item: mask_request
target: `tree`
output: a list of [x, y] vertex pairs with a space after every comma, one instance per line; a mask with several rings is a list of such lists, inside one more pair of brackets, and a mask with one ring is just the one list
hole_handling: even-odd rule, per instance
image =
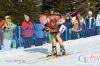
[[65, 14], [67, 11], [67, 0], [43, 0], [42, 11], [43, 12], [46, 10], [51, 10], [58, 11], [62, 14]]
[[0, 6], [1, 4], [0, 9], [0, 14], [1, 18], [3, 18], [7, 15], [8, 15], [12, 16], [13, 22], [17, 24], [18, 24], [19, 22], [20, 24], [23, 19], [23, 15], [26, 14], [30, 16], [32, 21], [34, 21], [32, 20], [36, 21], [37, 15], [37, 14], [41, 11], [39, 5], [37, 8], [36, 4], [37, 6], [37, 0], [1, 0], [3, 1], [0, 0]]

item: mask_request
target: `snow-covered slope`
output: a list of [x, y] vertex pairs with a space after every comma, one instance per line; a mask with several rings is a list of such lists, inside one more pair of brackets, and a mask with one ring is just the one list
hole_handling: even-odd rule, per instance
[[[74, 53], [72, 55], [60, 57], [58, 58], [47, 60], [39, 59], [37, 58], [45, 57], [47, 53], [51, 51], [51, 44], [45, 44], [42, 46], [29, 48], [27, 49], [16, 49], [18, 50], [14, 49], [9, 51], [4, 52], [0, 52], [0, 66], [100, 66], [100, 35], [97, 36], [89, 37], [87, 38], [83, 38], [75, 40], [71, 40], [64, 42], [65, 46], [66, 52], [69, 52]], [[59, 53], [59, 46], [57, 43], [58, 51]]]

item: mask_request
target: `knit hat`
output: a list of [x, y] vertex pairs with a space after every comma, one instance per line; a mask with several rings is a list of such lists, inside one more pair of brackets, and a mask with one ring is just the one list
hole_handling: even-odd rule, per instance
[[5, 19], [7, 19], [11, 17], [7, 15], [6, 17], [5, 15]]
[[68, 13], [66, 13], [66, 16], [70, 16], [70, 14]]
[[71, 19], [71, 17], [70, 13], [66, 13], [66, 16], [69, 16]]
[[89, 12], [87, 13], [92, 15], [92, 11], [87, 11]]

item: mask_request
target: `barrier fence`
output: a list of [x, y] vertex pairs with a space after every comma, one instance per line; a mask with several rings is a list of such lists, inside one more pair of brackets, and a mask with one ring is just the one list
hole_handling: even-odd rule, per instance
[[[10, 50], [12, 48], [16, 48], [16, 49], [21, 47], [28, 48], [32, 46], [40, 46], [47, 43], [51, 43], [52, 39], [52, 36], [50, 32], [44, 32], [41, 30], [45, 27], [41, 27], [39, 28], [40, 25], [39, 25], [35, 26], [36, 27], [32, 30], [33, 34], [32, 32], [33, 35], [29, 37], [25, 37], [23, 34], [23, 30], [21, 26], [17, 26], [16, 28], [4, 30], [0, 29], [0, 49], [5, 51], [6, 50]], [[82, 38], [88, 37], [91, 36], [97, 35], [97, 31], [95, 30], [98, 28], [91, 29], [87, 29], [77, 32], [72, 31], [71, 28], [70, 29], [66, 29], [64, 33], [61, 35], [63, 36], [61, 36], [64, 41], [77, 39]]]

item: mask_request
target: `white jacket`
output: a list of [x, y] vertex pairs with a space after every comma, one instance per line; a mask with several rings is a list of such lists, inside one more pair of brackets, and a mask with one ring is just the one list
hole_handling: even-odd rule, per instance
[[100, 15], [97, 15], [96, 22], [96, 26], [100, 26]]

